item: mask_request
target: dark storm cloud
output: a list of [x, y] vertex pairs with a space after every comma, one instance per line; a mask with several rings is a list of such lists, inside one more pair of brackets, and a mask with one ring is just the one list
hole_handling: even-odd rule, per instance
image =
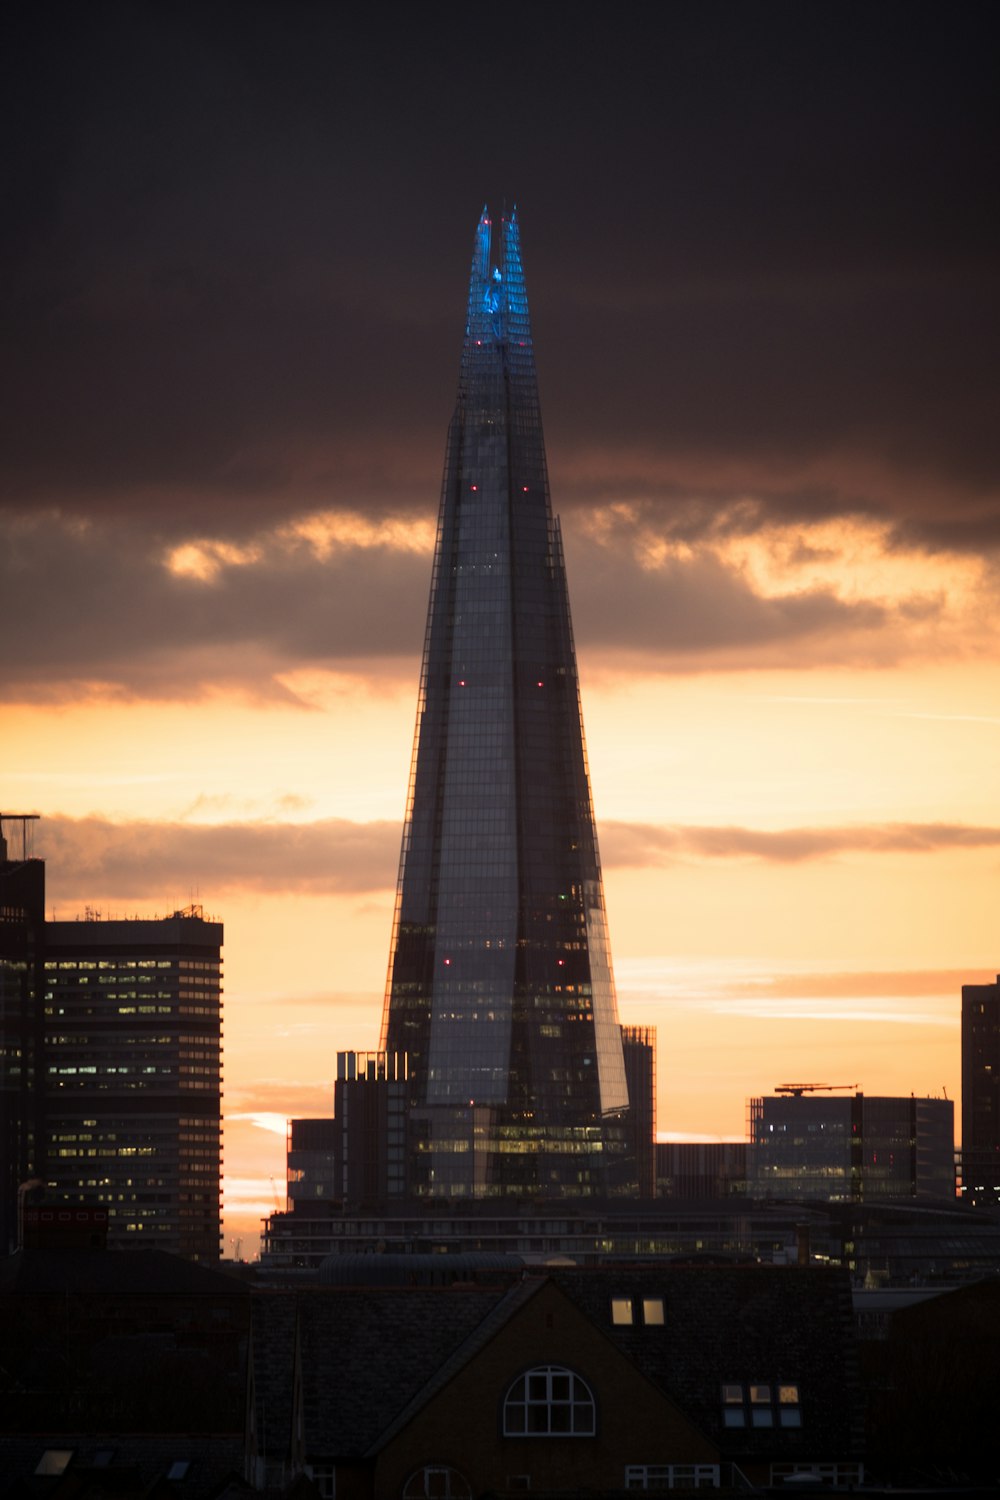
[[[220, 564], [207, 579], [179, 574], [167, 567], [168, 546], [134, 522], [107, 516], [87, 522], [53, 514], [0, 522], [0, 592], [8, 618], [19, 623], [0, 643], [0, 685], [10, 700], [86, 695], [96, 689], [136, 698], [192, 699], [223, 684], [260, 699], [292, 700], [280, 677], [301, 667], [353, 668], [382, 658], [387, 666], [414, 655], [420, 640], [430, 574], [430, 556], [385, 545], [339, 544], [322, 557], [302, 538], [280, 532], [259, 534], [244, 562]], [[625, 526], [608, 546], [592, 539], [568, 537], [578, 638], [587, 649], [642, 652], [652, 667], [659, 661], [694, 666], [724, 651], [735, 665], [752, 663], [766, 649], [769, 661], [820, 661], [873, 660], [898, 654], [897, 614], [876, 602], [844, 603], [823, 589], [762, 598], [740, 573], [708, 555], [646, 568], [635, 557], [636, 536]]]
[[[96, 817], [73, 819], [45, 817], [37, 838], [37, 854], [48, 861], [49, 895], [53, 901], [156, 900], [168, 905], [195, 887], [209, 900], [233, 891], [352, 896], [392, 890], [395, 883], [401, 828], [392, 821], [357, 823], [338, 818], [306, 823], [238, 823], [203, 825], [135, 821], [116, 823]], [[895, 824], [819, 829], [758, 830], [735, 827], [662, 826], [611, 821], [599, 825], [605, 869], [653, 867], [691, 859], [750, 859], [782, 865], [829, 859], [845, 853], [875, 854], [923, 853], [1000, 847], [1000, 829], [957, 825]]]
[[0, 587], [8, 617], [19, 621], [16, 640], [8, 636], [0, 650], [0, 671], [8, 696], [44, 697], [77, 684], [105, 684], [133, 697], [192, 698], [212, 684], [226, 683], [259, 696], [286, 695], [274, 676], [302, 666], [412, 653], [420, 638], [430, 565], [427, 557], [388, 548], [343, 546], [322, 562], [304, 542], [283, 547], [272, 539], [270, 550], [255, 562], [222, 568], [215, 581], [177, 575], [166, 568], [164, 548], [134, 524], [106, 518], [81, 527], [52, 516], [0, 530]]
[[[482, 199], [519, 196], [557, 501], [564, 507], [643, 496], [667, 509], [693, 495], [727, 504], [754, 486], [763, 516], [884, 515], [926, 547], [992, 546], [997, 527], [997, 218], [993, 199], [998, 121], [989, 7], [716, 3], [631, 8], [620, 26], [578, 7], [507, 7], [501, 25], [492, 12], [387, 5], [368, 12], [303, 4], [127, 5], [21, 9], [8, 30], [7, 225], [0, 276], [6, 355], [1, 490], [6, 503], [143, 514], [163, 533], [210, 513], [213, 532], [234, 534], [323, 503], [432, 512], [456, 366], [472, 227]], [[580, 447], [600, 449], [588, 474], [572, 462]]]
[[862, 654], [873, 660], [880, 650], [895, 651], [895, 646], [879, 644], [879, 631], [892, 623], [893, 613], [876, 602], [844, 603], [826, 589], [812, 589], [775, 597], [761, 597], [740, 572], [709, 556], [669, 560], [654, 567], [643, 567], [627, 547], [598, 545], [574, 540], [567, 546], [574, 584], [574, 617], [581, 646], [593, 649], [630, 649], [677, 660], [685, 657], [692, 666], [713, 652], [757, 651], [773, 646], [803, 666], [803, 648], [808, 645], [816, 659], [843, 661], [854, 655], [847, 644], [852, 634], [860, 637]]

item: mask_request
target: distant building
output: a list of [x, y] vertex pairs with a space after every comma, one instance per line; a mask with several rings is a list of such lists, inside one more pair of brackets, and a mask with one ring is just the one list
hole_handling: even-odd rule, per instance
[[44, 1089], [46, 1201], [67, 1206], [104, 1205], [108, 1210], [108, 1245], [117, 1249], [141, 1242], [197, 1260], [218, 1259], [220, 1232], [221, 1102], [221, 924], [204, 919], [200, 907], [190, 907], [163, 919], [57, 921], [45, 924]]
[[45, 864], [27, 849], [35, 815], [1, 815], [0, 820], [0, 1255], [23, 1244], [96, 1243], [106, 1233], [109, 1247], [152, 1246], [194, 1259], [215, 1260], [219, 1256], [221, 1168], [221, 948], [224, 929], [193, 906], [162, 919], [45, 921]]
[[345, 1208], [400, 1199], [406, 1191], [408, 1178], [408, 1084], [406, 1059], [403, 1055], [380, 1052], [338, 1052], [334, 1100], [334, 1130], [337, 1193]]
[[658, 1195], [678, 1199], [719, 1199], [747, 1192], [747, 1147], [745, 1142], [657, 1142], [656, 1147], [656, 1178]]
[[898, 1199], [954, 1201], [954, 1107], [952, 1101], [915, 1097], [837, 1096], [803, 1092], [750, 1100], [749, 1190], [759, 1197], [843, 1200]]
[[961, 1159], [962, 1193], [967, 1202], [980, 1206], [997, 1206], [1000, 1202], [1000, 979], [995, 983], [963, 986], [961, 1026], [962, 1082], [962, 1136]]
[[411, 1121], [418, 1140], [411, 1154], [412, 1192], [428, 1200], [593, 1198], [620, 1187], [616, 1164], [627, 1156], [628, 1098], [587, 763], [561, 535], [550, 500], [530, 322], [516, 214], [494, 222], [484, 210], [476, 230], [458, 394], [448, 437], [381, 1041], [385, 1054], [407, 1055]]
[[629, 1099], [627, 1130], [629, 1169], [631, 1179], [640, 1198], [652, 1198], [656, 1191], [655, 1137], [656, 1125], [656, 1027], [622, 1026], [622, 1045]]
[[287, 1199], [292, 1210], [319, 1202], [331, 1201], [339, 1196], [340, 1184], [335, 1151], [335, 1121], [331, 1118], [293, 1118], [288, 1121], [287, 1148]]
[[19, 1216], [29, 1184], [38, 1177], [41, 1147], [41, 1101], [39, 1056], [41, 1050], [44, 943], [44, 862], [27, 856], [28, 832], [34, 819], [0, 814], [0, 1256], [17, 1246], [19, 1234]]

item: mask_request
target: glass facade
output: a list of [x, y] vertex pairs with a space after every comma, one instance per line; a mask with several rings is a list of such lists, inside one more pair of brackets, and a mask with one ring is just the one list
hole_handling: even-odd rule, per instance
[[954, 1152], [954, 1109], [952, 1101], [910, 1097], [881, 1097], [859, 1094], [846, 1098], [787, 1096], [758, 1098], [750, 1101], [751, 1184], [758, 1195], [851, 1201], [903, 1198], [953, 1200], [955, 1195]]
[[475, 1197], [506, 1193], [585, 1195], [605, 1189], [607, 1154], [624, 1149], [624, 1131], [612, 1124], [628, 1107], [559, 527], [551, 512], [531, 335], [516, 217], [502, 220], [496, 255], [487, 211], [477, 226], [457, 407], [449, 430], [381, 1044], [384, 1051], [407, 1053], [419, 1138], [413, 1187], [424, 1196]]

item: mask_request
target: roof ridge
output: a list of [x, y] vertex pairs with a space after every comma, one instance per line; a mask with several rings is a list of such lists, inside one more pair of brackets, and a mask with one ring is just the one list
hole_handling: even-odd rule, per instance
[[517, 1311], [533, 1298], [548, 1280], [546, 1276], [528, 1275], [505, 1292], [480, 1322], [443, 1363], [432, 1378], [411, 1398], [375, 1439], [365, 1453], [365, 1457], [372, 1457], [393, 1437], [448, 1383], [509, 1319]]

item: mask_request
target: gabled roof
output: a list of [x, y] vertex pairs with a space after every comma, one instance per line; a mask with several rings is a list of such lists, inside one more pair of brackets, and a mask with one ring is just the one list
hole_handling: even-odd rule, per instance
[[254, 1383], [259, 1447], [273, 1454], [285, 1449], [291, 1434], [292, 1372], [297, 1319], [303, 1382], [303, 1409], [306, 1451], [316, 1456], [363, 1457], [398, 1414], [434, 1380], [453, 1355], [505, 1296], [505, 1288], [415, 1288], [401, 1289], [312, 1289], [295, 1293], [259, 1294], [253, 1308]]
[[[550, 1277], [595, 1323], [729, 1455], [783, 1451], [846, 1456], [858, 1450], [861, 1440], [861, 1395], [855, 1355], [850, 1287], [847, 1273], [834, 1269], [781, 1267], [678, 1265], [586, 1269], [550, 1268]], [[800, 1390], [802, 1428], [734, 1429], [723, 1426], [721, 1385], [794, 1383]], [[632, 1298], [637, 1313], [632, 1325], [614, 1325], [611, 1318], [611, 1297]], [[664, 1325], [645, 1327], [640, 1310], [643, 1298], [663, 1298]]]
[[[405, 1426], [546, 1286], [553, 1286], [726, 1456], [849, 1457], [858, 1452], [861, 1438], [860, 1389], [855, 1365], [850, 1290], [847, 1275], [836, 1271], [750, 1266], [660, 1265], [537, 1270], [504, 1287], [321, 1289], [259, 1296], [254, 1309], [254, 1371], [259, 1433], [267, 1422], [267, 1450], [274, 1456], [288, 1447], [292, 1421], [292, 1374], [297, 1319], [306, 1453], [316, 1458], [370, 1459]], [[723, 1425], [722, 1384], [793, 1384], [800, 1389], [801, 1428], [730, 1429]], [[633, 1298], [638, 1316], [630, 1327], [611, 1320], [611, 1297]], [[645, 1326], [639, 1312], [643, 1298], [662, 1298], [665, 1318], [662, 1326]]]
[[468, 1336], [441, 1365], [434, 1376], [418, 1390], [385, 1430], [378, 1435], [376, 1442], [379, 1448], [406, 1426], [420, 1409], [445, 1387], [520, 1309], [536, 1295], [544, 1283], [542, 1278], [535, 1277], [517, 1283], [506, 1292]]

